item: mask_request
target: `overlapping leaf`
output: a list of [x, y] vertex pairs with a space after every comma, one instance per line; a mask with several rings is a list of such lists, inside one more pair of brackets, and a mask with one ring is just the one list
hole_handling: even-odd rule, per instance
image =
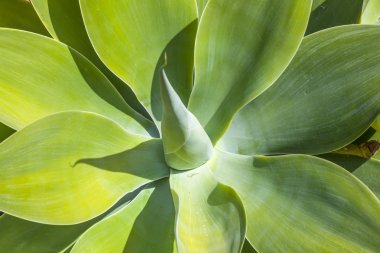
[[66, 226], [59, 226], [36, 223], [20, 219], [7, 215], [0, 216], [0, 252], [25, 253], [43, 253], [62, 252], [67, 248], [88, 228], [94, 223], [99, 221], [95, 219], [84, 223]]
[[[191, 51], [193, 43], [191, 34], [195, 32], [193, 25], [197, 18], [196, 2], [184, 0], [175, 1], [167, 0], [160, 1], [152, 0], [147, 1], [131, 0], [114, 0], [110, 1], [90, 0], [80, 0], [81, 8], [87, 30], [96, 51], [105, 64], [117, 75], [129, 85], [136, 94], [140, 101], [152, 113], [152, 97], [154, 93], [153, 81], [157, 63], [171, 40], [180, 35], [181, 30], [191, 33], [183, 42], [185, 46], [189, 43]], [[183, 68], [190, 73], [185, 73], [181, 80], [189, 83], [173, 84], [173, 86], [184, 86], [191, 87], [192, 73], [192, 56], [179, 46], [172, 56], [179, 50], [190, 62], [183, 61], [189, 66]], [[189, 88], [181, 88], [182, 92], [176, 91], [180, 94], [189, 92]], [[170, 56], [167, 63], [172, 64]], [[177, 59], [172, 63], [178, 63]], [[190, 27], [190, 31], [186, 30]]]
[[81, 236], [71, 252], [76, 253], [101, 253], [105, 252], [120, 253], [143, 253], [150, 252], [165, 253], [176, 252], [174, 238], [174, 230], [175, 214], [173, 202], [171, 198], [169, 185], [167, 180], [157, 183], [149, 188], [144, 189], [132, 202], [121, 207], [104, 219], [93, 226]]
[[162, 71], [163, 79], [161, 90], [162, 99], [164, 107], [162, 124], [161, 125], [162, 137], [166, 161], [170, 167], [181, 170], [194, 169], [204, 164], [211, 158], [213, 147], [211, 142], [203, 128], [193, 114], [186, 109], [180, 98], [170, 84], [164, 71]]
[[333, 162], [341, 166], [352, 173], [369, 187], [380, 200], [380, 152], [375, 153], [374, 156], [369, 158], [361, 156], [361, 153], [352, 152], [352, 153], [347, 150], [351, 148], [351, 146], [357, 147], [359, 145], [363, 142], [374, 141], [380, 141], [380, 132], [373, 132], [371, 128], [359, 139], [349, 146], [333, 153], [325, 154], [321, 155], [322, 158]]
[[56, 39], [77, 50], [84, 55], [102, 71], [117, 89], [126, 101], [136, 110], [144, 114], [144, 110], [137, 100], [137, 99], [129, 87], [118, 78], [104, 65], [95, 52], [87, 34], [80, 11], [79, 0], [33, 0], [32, 3], [39, 16], [44, 23], [51, 36]]
[[245, 154], [307, 153], [312, 154], [328, 152], [342, 147], [350, 143], [368, 128], [380, 111], [380, 45], [378, 41], [380, 37], [380, 27], [376, 26], [352, 25], [329, 29], [316, 33], [305, 38], [297, 54], [288, 68], [278, 81], [263, 94], [240, 111], [236, 116], [230, 128], [223, 141], [224, 147], [230, 151]]
[[196, 39], [195, 54], [195, 85], [190, 98], [189, 109], [199, 120], [214, 143], [219, 139], [229, 124], [234, 114], [238, 109], [261, 93], [272, 84], [286, 67], [295, 53], [304, 34], [311, 7], [311, 1], [307, 0], [284, 1], [270, 0], [238, 0], [233, 2], [226, 0], [210, 0], [207, 4], [201, 19]]
[[364, 3], [363, 8], [363, 12], [361, 18], [361, 23], [364, 24], [372, 24], [379, 23], [380, 19], [380, 1], [378, 0], [365, 0]]
[[310, 34], [321, 30], [336, 26], [351, 24], [355, 24], [359, 23], [362, 11], [363, 0], [327, 0], [323, 1], [313, 1], [313, 8], [315, 8], [311, 14], [308, 25], [307, 29], [306, 34]]
[[80, 112], [65, 112], [46, 117], [26, 127], [15, 134], [0, 145], [0, 210], [15, 216], [42, 223], [53, 224], [72, 224], [88, 220], [104, 212], [119, 200], [125, 194], [151, 181], [167, 176], [168, 172], [163, 155], [162, 144], [160, 140], [150, 140], [145, 137], [130, 134], [114, 122], [96, 114]]
[[376, 253], [380, 246], [380, 202], [367, 187], [348, 172], [334, 164], [321, 159], [303, 155], [293, 155], [273, 157], [266, 157], [258, 156], [254, 157], [238, 155], [223, 152], [218, 154], [216, 160], [213, 164], [215, 174], [220, 181], [234, 188], [242, 199], [247, 215], [247, 237], [259, 252], [277, 253], [300, 252], [308, 252], [312, 253], [329, 252]]
[[154, 132], [152, 124], [129, 107], [101, 72], [84, 57], [67, 46], [53, 40], [27, 32], [8, 29], [0, 29], [0, 94], [1, 98], [0, 103], [0, 121], [15, 129], [19, 129], [32, 122], [47, 115], [57, 112], [71, 110], [80, 110], [94, 112], [109, 117], [131, 132], [147, 135], [147, 131]]
[[209, 165], [207, 164], [196, 169], [184, 172], [181, 172], [172, 170], [170, 181], [171, 188], [177, 215], [176, 220], [176, 235], [178, 250], [182, 253], [190, 253], [194, 252], [205, 253], [213, 252], [224, 253], [239, 253], [244, 242], [246, 226], [245, 215], [243, 205], [234, 190], [227, 186], [219, 183], [214, 177], [209, 169]]
[[313, 11], [318, 8], [321, 4], [325, 2], [327, 0], [313, 0], [312, 8], [312, 12]]
[[35, 12], [30, 2], [26, 0], [0, 0], [0, 8], [1, 12], [0, 19], [0, 27], [4, 27], [17, 29], [29, 31], [48, 36], [49, 34]]

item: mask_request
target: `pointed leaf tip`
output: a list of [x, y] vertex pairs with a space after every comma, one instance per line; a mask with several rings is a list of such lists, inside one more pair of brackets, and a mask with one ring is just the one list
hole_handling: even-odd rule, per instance
[[207, 134], [193, 114], [187, 110], [180, 98], [172, 87], [165, 73], [164, 69], [162, 69], [161, 95], [163, 102], [163, 119], [161, 127], [165, 156], [167, 162], [169, 166], [175, 169], [182, 170], [192, 169], [198, 167], [206, 162], [211, 158], [213, 146]]

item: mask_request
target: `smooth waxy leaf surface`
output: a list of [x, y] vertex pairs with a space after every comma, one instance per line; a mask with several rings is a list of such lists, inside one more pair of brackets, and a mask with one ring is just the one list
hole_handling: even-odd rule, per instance
[[[352, 173], [369, 187], [380, 200], [380, 152], [375, 153], [378, 144], [374, 144], [372, 150], [374, 150], [373, 155], [371, 158], [360, 157], [360, 154], [352, 155], [344, 155], [336, 153], [337, 151], [333, 153], [324, 154], [320, 156], [324, 159], [331, 161], [339, 165]], [[371, 140], [380, 141], [380, 132], [377, 132], [372, 129], [370, 129], [351, 145], [359, 145], [362, 143], [370, 143]], [[343, 148], [344, 151], [347, 148]]]
[[360, 157], [348, 155], [334, 154], [326, 154], [321, 156], [321, 157], [337, 164], [351, 172], [364, 183], [380, 199], [380, 155], [376, 158], [367, 159]]
[[[354, 171], [353, 174], [369, 187], [377, 197], [380, 201], [380, 160], [375, 159], [371, 159], [364, 161], [363, 160], [363, 159], [358, 158], [363, 162], [361, 166], [357, 167]], [[351, 161], [351, 159], [347, 159], [347, 161]]]
[[16, 131], [12, 129], [5, 125], [1, 123], [0, 124], [0, 142], [4, 140], [9, 137], [9, 136], [15, 132]]
[[263, 94], [240, 111], [235, 118], [221, 145], [229, 151], [244, 154], [306, 153], [311, 154], [323, 153], [338, 149], [350, 143], [363, 133], [374, 120], [380, 109], [380, 44], [378, 40], [380, 36], [380, 27], [353, 25], [334, 28], [313, 34], [305, 38], [297, 54], [288, 68], [275, 84]]
[[321, 30], [336, 26], [359, 23], [362, 11], [363, 0], [326, 0], [317, 7], [311, 14], [309, 22], [307, 29], [306, 34], [310, 34]]
[[209, 0], [196, 0], [197, 4], [198, 17], [199, 16], [200, 18], [206, 5], [208, 1]]
[[125, 194], [153, 180], [167, 176], [168, 172], [163, 155], [162, 144], [160, 140], [149, 140], [145, 137], [130, 134], [114, 122], [96, 114], [76, 112], [65, 112], [46, 117], [24, 128], [0, 144], [0, 210], [15, 216], [42, 223], [53, 224], [73, 224], [88, 220], [102, 213], [114, 204]]
[[[94, 112], [109, 117], [131, 132], [142, 134], [147, 134], [143, 126], [149, 131], [153, 132], [151, 124], [146, 119], [139, 115], [128, 106], [102, 73], [80, 54], [65, 45], [51, 39], [22, 31], [7, 29], [0, 29], [0, 109], [0, 120], [14, 129], [19, 129], [32, 122], [47, 115], [57, 112], [71, 110], [78, 110]], [[142, 124], [136, 123], [135, 118]]]
[[129, 87], [118, 78], [104, 65], [97, 55], [88, 37], [83, 21], [78, 0], [33, 0], [32, 2], [35, 9], [51, 35], [56, 39], [75, 49], [84, 55], [102, 71], [117, 89], [123, 97], [132, 107], [140, 112], [144, 110], [137, 100], [137, 99]]
[[367, 0], [364, 6], [363, 5], [364, 9], [361, 18], [361, 23], [364, 24], [372, 24], [379, 23], [380, 19], [380, 1], [378, 0]]
[[129, 85], [136, 94], [141, 103], [151, 110], [151, 94], [153, 78], [159, 58], [171, 40], [184, 29], [197, 19], [196, 1], [178, 0], [179, 1], [165, 0], [160, 1], [152, 0], [147, 1], [133, 0], [113, 0], [109, 1], [93, 0], [80, 0], [81, 8], [88, 33], [96, 51], [105, 64], [117, 75]]
[[311, 1], [307, 0], [284, 1], [270, 0], [237, 0], [232, 2], [227, 0], [210, 0], [207, 4], [201, 19], [196, 40], [195, 53], [195, 85], [190, 98], [189, 108], [199, 120], [214, 143], [219, 139], [229, 124], [234, 114], [238, 109], [261, 93], [273, 83], [286, 67], [295, 53], [304, 34], [311, 7]]
[[170, 181], [171, 188], [177, 215], [176, 220], [176, 236], [178, 251], [182, 253], [198, 252], [201, 253], [216, 252], [221, 253], [237, 253], [241, 250], [245, 237], [246, 223], [243, 205], [234, 190], [227, 186], [220, 184], [214, 177], [209, 169], [207, 163], [201, 167], [190, 171], [182, 172], [172, 170]]
[[92, 220], [84, 223], [66, 226], [59, 226], [36, 223], [14, 217], [7, 215], [0, 216], [0, 252], [25, 253], [45, 253], [60, 252], [64, 250], [69, 246], [84, 232], [97, 220]]
[[78, 0], [32, 0], [33, 6], [49, 32], [53, 37], [70, 46], [80, 52], [92, 61], [97, 60], [96, 54], [93, 49], [86, 32], [81, 15]]
[[348, 252], [352, 253], [365, 252], [378, 252], [380, 245], [380, 202], [366, 186], [342, 168], [322, 159], [303, 155], [294, 155], [271, 157], [258, 156], [254, 157], [238, 155], [223, 152], [218, 154], [213, 166], [216, 177], [222, 182], [234, 188], [241, 198], [247, 214], [247, 237], [255, 246], [259, 252], [277, 253], [300, 252], [318, 253], [323, 252]]
[[0, 0], [0, 27], [4, 27], [17, 29], [29, 31], [48, 36], [49, 34], [39, 19], [32, 6], [30, 2], [26, 0]]
[[176, 252], [174, 244], [174, 232], [175, 212], [168, 181], [160, 181], [154, 187], [146, 188], [130, 203], [123, 206], [118, 210], [112, 213], [103, 220], [93, 226], [83, 234], [73, 248], [72, 253], [101, 253], [105, 252], [120, 253], [141, 253], [152, 252], [163, 253]]
[[192, 113], [188, 111], [181, 101], [180, 97], [176, 93], [169, 82], [164, 71], [162, 71], [162, 80], [161, 93], [164, 107], [163, 114], [163, 118], [161, 126], [162, 137], [164, 148], [165, 158], [169, 166], [175, 169], [182, 170], [193, 169], [198, 167], [207, 162], [212, 156], [213, 145], [199, 122]]

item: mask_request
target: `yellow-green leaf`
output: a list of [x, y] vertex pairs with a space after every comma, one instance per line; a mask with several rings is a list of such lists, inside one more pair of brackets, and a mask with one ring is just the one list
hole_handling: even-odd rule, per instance
[[54, 40], [28, 32], [9, 29], [0, 29], [0, 121], [13, 128], [18, 130], [38, 119], [53, 113], [70, 110], [77, 110], [94, 112], [108, 117], [121, 125], [130, 132], [147, 135], [147, 131], [154, 132], [153, 124], [138, 114], [127, 105], [120, 95], [102, 73], [83, 56], [69, 47]]
[[12, 215], [40, 223], [53, 224], [74, 224], [88, 220], [104, 212], [119, 200], [123, 196], [144, 184], [169, 175], [164, 159], [161, 141], [128, 133], [115, 122], [96, 114], [84, 112], [65, 112], [52, 115], [42, 119], [22, 129], [0, 144], [0, 210]]
[[176, 253], [174, 238], [174, 232], [175, 212], [173, 202], [171, 196], [168, 180], [157, 182], [157, 183], [145, 189], [133, 200], [112, 213], [107, 217], [93, 226], [81, 236], [71, 252], [74, 253], [102, 253], [106, 252], [119, 253], [145, 253], [149, 252], [162, 253]]

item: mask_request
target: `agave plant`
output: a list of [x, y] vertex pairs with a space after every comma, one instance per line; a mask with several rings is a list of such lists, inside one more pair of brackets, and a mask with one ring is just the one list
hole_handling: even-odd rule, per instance
[[[0, 43], [0, 138], [5, 139], [0, 145], [0, 210], [6, 213], [0, 217], [0, 252], [111, 252], [221, 252], [286, 252], [378, 252], [380, 247], [380, 226], [379, 177], [377, 157], [365, 164], [364, 173], [350, 173], [353, 159], [340, 154], [315, 156], [337, 150], [351, 143], [368, 129], [380, 112], [380, 25], [339, 25], [361, 22], [362, 3], [351, 6], [357, 14], [320, 24], [320, 16], [331, 15], [334, 1], [220, 0], [32, 0], [33, 10], [29, 2], [1, 0], [2, 12], [7, 12], [0, 24]], [[17, 16], [10, 8], [27, 8], [26, 16]]]

